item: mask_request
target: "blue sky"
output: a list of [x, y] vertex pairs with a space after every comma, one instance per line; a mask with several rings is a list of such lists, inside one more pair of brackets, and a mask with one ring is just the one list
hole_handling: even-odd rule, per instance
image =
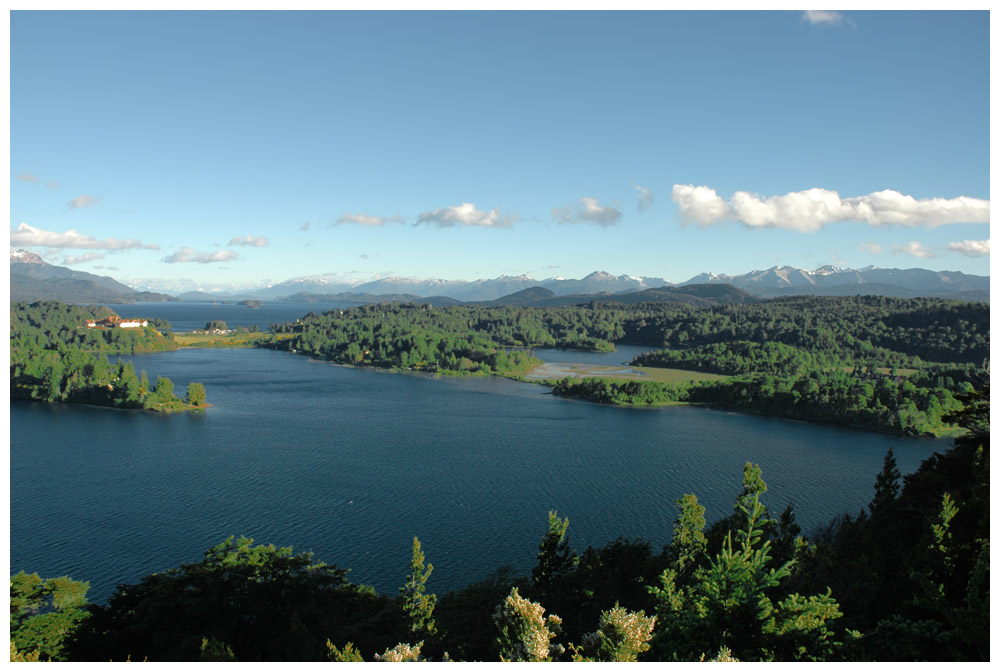
[[34, 250], [52, 263], [115, 277], [136, 287], [174, 289], [252, 286], [323, 273], [361, 281], [388, 275], [469, 280], [507, 275], [580, 277], [594, 270], [685, 280], [703, 271], [734, 274], [776, 265], [923, 268], [989, 274], [989, 15], [985, 12], [512, 12], [12, 12], [11, 32], [11, 247]]

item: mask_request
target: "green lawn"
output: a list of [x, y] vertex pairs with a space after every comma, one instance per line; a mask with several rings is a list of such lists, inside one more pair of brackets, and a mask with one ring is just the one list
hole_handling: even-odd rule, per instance
[[[174, 332], [174, 338], [180, 348], [212, 348], [216, 347], [227, 348], [254, 347], [258, 342], [268, 340], [273, 336], [269, 333], [259, 332], [251, 332], [220, 334], [216, 334], [201, 332]], [[276, 337], [280, 340], [292, 337], [292, 334], [280, 334]]]
[[616, 366], [608, 366], [577, 363], [560, 362], [558, 363], [547, 363], [537, 367], [522, 377], [527, 381], [558, 380], [566, 377], [583, 378], [589, 377], [631, 380], [643, 380], [675, 384], [685, 382], [710, 381], [726, 380], [727, 376], [701, 372], [653, 367], [643, 367], [622, 365]]
[[634, 366], [633, 369], [645, 375], [639, 376], [627, 376], [632, 379], [644, 379], [667, 383], [673, 383], [726, 380], [730, 376], [709, 373], [668, 368], [648, 367], [644, 367]]

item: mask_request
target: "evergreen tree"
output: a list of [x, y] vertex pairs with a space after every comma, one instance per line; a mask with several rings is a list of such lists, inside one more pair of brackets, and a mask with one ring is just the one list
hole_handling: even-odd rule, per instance
[[[766, 489], [759, 471], [747, 464], [744, 492], [739, 501], [745, 522], [737, 534], [738, 542], [734, 545], [732, 532], [727, 533], [720, 551], [711, 558], [706, 566], [697, 568], [689, 582], [679, 582], [677, 571], [667, 568], [660, 577], [660, 585], [649, 588], [658, 601], [657, 618], [664, 628], [655, 636], [654, 645], [661, 660], [697, 660], [724, 647], [741, 660], [829, 660], [840, 646], [826, 624], [842, 615], [829, 592], [806, 598], [794, 593], [775, 603], [773, 599], [781, 582], [789, 576], [792, 560], [774, 568], [770, 552], [770, 542], [765, 540], [765, 507], [759, 502], [760, 493]], [[752, 495], [747, 494], [748, 489], [755, 489]]]
[[790, 500], [784, 511], [779, 516], [773, 542], [773, 554], [777, 562], [783, 562], [796, 559], [799, 554], [806, 551], [808, 544], [801, 536], [801, 527], [796, 523], [793, 502]]
[[431, 636], [435, 634], [436, 628], [433, 613], [436, 602], [435, 594], [425, 595], [426, 583], [433, 570], [433, 564], [428, 564], [424, 570], [424, 555], [418, 538], [414, 537], [412, 546], [411, 573], [407, 576], [406, 583], [399, 589], [402, 608], [408, 622], [410, 633], [417, 636]]
[[173, 391], [174, 388], [173, 383], [169, 378], [158, 376], [157, 379], [154, 390], [154, 395], [156, 399], [162, 403], [170, 402], [174, 398]]
[[876, 478], [875, 485], [875, 494], [868, 506], [871, 515], [875, 516], [877, 511], [883, 513], [888, 512], [898, 496], [899, 490], [899, 483], [901, 475], [897, 467], [892, 448], [890, 446], [884, 459], [882, 470]]
[[678, 573], [684, 574], [690, 571], [700, 560], [706, 551], [707, 547], [707, 541], [703, 531], [706, 523], [704, 515], [705, 507], [699, 504], [694, 494], [686, 494], [677, 500], [675, 505], [679, 510], [678, 516], [674, 523], [672, 540], [669, 549], [671, 557]]
[[555, 581], [564, 576], [578, 563], [578, 556], [570, 550], [567, 534], [569, 518], [558, 518], [557, 511], [551, 510], [548, 514], [548, 528], [539, 546], [536, 565], [532, 571], [533, 584], [544, 594], [551, 587]]

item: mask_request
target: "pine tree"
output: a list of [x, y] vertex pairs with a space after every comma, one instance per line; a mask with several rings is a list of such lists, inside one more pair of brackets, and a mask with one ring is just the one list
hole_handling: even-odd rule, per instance
[[537, 564], [532, 571], [532, 581], [543, 593], [552, 585], [553, 581], [569, 572], [578, 562], [577, 554], [570, 550], [567, 534], [569, 518], [559, 518], [555, 510], [548, 512], [548, 530], [540, 543], [537, 559]]
[[899, 494], [899, 482], [901, 475], [897, 467], [892, 448], [890, 446], [884, 459], [882, 471], [877, 475], [875, 483], [875, 494], [869, 505], [869, 511], [873, 516], [878, 512], [887, 513]]
[[697, 498], [694, 494], [686, 494], [677, 500], [675, 505], [679, 510], [678, 518], [674, 522], [672, 540], [670, 546], [670, 550], [677, 572], [683, 574], [697, 563], [705, 553], [707, 546], [707, 542], [704, 532], [706, 522], [704, 517], [705, 507], [699, 504]]
[[830, 592], [805, 598], [795, 593], [774, 603], [781, 582], [789, 576], [793, 561], [787, 561], [776, 567], [771, 555], [771, 543], [765, 539], [767, 525], [766, 510], [759, 500], [761, 491], [767, 490], [758, 468], [748, 464], [745, 471], [744, 490], [738, 501], [744, 523], [738, 528], [735, 543], [731, 530], [723, 540], [721, 550], [693, 572], [690, 581], [682, 581], [674, 569], [669, 568], [660, 576], [660, 586], [651, 587], [650, 592], [658, 600], [657, 617], [662, 626], [654, 640], [660, 660], [697, 660], [724, 647], [741, 660], [828, 660], [840, 646], [826, 624], [842, 615]]
[[401, 606], [409, 622], [410, 632], [415, 635], [426, 636], [433, 636], [436, 631], [436, 625], [432, 616], [436, 603], [436, 594], [425, 595], [426, 583], [433, 570], [433, 564], [424, 565], [424, 555], [418, 538], [414, 536], [412, 549], [411, 572], [407, 577], [406, 582], [399, 590], [401, 597]]

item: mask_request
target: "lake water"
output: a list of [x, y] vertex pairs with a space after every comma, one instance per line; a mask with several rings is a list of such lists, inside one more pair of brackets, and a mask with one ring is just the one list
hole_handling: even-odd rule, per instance
[[[353, 369], [268, 350], [184, 350], [131, 358], [138, 370], [171, 377], [179, 390], [193, 380], [205, 383], [211, 408], [202, 413], [169, 415], [25, 402], [11, 403], [11, 569], [90, 580], [92, 600], [104, 601], [117, 584], [201, 558], [204, 551], [232, 534], [315, 553], [320, 560], [352, 569], [350, 579], [393, 594], [407, 573], [413, 535], [419, 536], [428, 561], [435, 567], [428, 589], [441, 593], [481, 579], [504, 563], [530, 573], [550, 508], [570, 518], [570, 542], [578, 550], [623, 536], [649, 539], [656, 550], [669, 541], [677, 497], [694, 491], [712, 520], [730, 513], [746, 460], [759, 463], [770, 489], [763, 499], [775, 515], [793, 498], [800, 524], [807, 531], [845, 511], [856, 514], [869, 500], [886, 450], [892, 445], [904, 475], [949, 441], [892, 437], [833, 427], [681, 406], [650, 409], [615, 408], [555, 397], [544, 387], [495, 378], [430, 376]], [[539, 351], [539, 356], [607, 364], [627, 362], [634, 352], [593, 355]]]
[[272, 323], [291, 322], [311, 312], [318, 314], [336, 308], [340, 309], [359, 304], [347, 303], [316, 303], [264, 302], [260, 308], [254, 309], [235, 303], [185, 302], [141, 302], [132, 304], [112, 306], [113, 310], [124, 317], [135, 317], [165, 319], [170, 322], [173, 331], [191, 331], [197, 329], [204, 329], [207, 323], [212, 320], [226, 321], [228, 328], [257, 326], [261, 331], [267, 330]]

